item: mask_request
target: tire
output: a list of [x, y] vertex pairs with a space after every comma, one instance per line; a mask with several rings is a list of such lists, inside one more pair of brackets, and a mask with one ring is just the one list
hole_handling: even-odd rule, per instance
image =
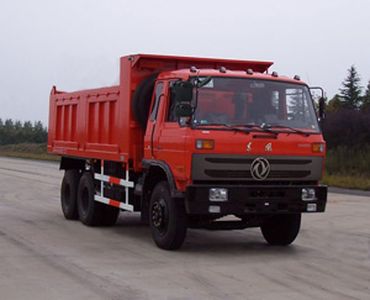
[[77, 197], [77, 193], [80, 176], [79, 170], [66, 170], [63, 179], [61, 186], [61, 206], [64, 217], [69, 220], [78, 220]]
[[294, 241], [298, 234], [300, 229], [301, 219], [301, 214], [283, 214], [281, 215], [275, 215], [266, 219], [261, 227], [262, 234], [267, 242], [271, 245], [275, 245], [286, 246], [290, 244]]
[[180, 248], [185, 240], [187, 229], [185, 208], [183, 200], [179, 199], [173, 199], [170, 194], [170, 190], [167, 182], [163, 181], [156, 185], [152, 194], [149, 207], [149, 222], [153, 239], [157, 246], [162, 249], [169, 250], [174, 250]]
[[154, 88], [155, 81], [157, 77], [157, 74], [154, 74], [143, 80], [138, 86], [133, 96], [132, 105], [133, 112], [136, 119], [140, 125], [140, 127], [144, 130], [146, 129], [150, 106], [151, 101]]
[[88, 226], [111, 226], [115, 224], [119, 213], [119, 208], [112, 207], [94, 200], [95, 190], [93, 176], [89, 173], [84, 173], [81, 178], [78, 189], [77, 203], [79, 218], [82, 223]]

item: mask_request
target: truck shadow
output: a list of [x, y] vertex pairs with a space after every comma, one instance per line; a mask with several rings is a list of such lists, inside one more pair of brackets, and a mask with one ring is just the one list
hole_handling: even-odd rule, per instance
[[[224, 257], [243, 254], [249, 256], [254, 255], [259, 256], [264, 255], [268, 256], [272, 255], [282, 257], [291, 257], [297, 255], [299, 256], [310, 251], [308, 248], [295, 244], [287, 247], [271, 246], [266, 243], [258, 228], [251, 228], [243, 230], [213, 231], [207, 230], [189, 229], [184, 243], [182, 248], [172, 253], [195, 254], [199, 254], [204, 253], [218, 255]], [[140, 214], [121, 214], [116, 226], [109, 229], [120, 235], [137, 241], [148, 247], [157, 248], [152, 240], [149, 226], [141, 223]], [[164, 253], [168, 253], [166, 250]]]
[[217, 255], [219, 254], [223, 256], [230, 256], [244, 254], [250, 257], [254, 255], [258, 256], [265, 255], [289, 256], [301, 254], [306, 251], [303, 248], [294, 244], [288, 247], [283, 247], [271, 246], [267, 244], [259, 230], [253, 229], [244, 229], [246, 230], [218, 231], [196, 230], [189, 230], [187, 238], [181, 250], [182, 252], [193, 253], [199, 253], [206, 252]]

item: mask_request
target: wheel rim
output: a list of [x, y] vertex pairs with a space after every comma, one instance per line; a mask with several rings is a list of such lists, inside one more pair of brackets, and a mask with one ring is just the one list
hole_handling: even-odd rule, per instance
[[168, 213], [167, 206], [165, 200], [161, 198], [153, 203], [152, 210], [151, 209], [152, 215], [152, 223], [154, 227], [159, 233], [163, 235], [167, 232], [168, 224]]

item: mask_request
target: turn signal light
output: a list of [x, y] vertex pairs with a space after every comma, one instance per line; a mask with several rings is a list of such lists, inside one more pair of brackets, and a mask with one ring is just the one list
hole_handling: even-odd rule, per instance
[[315, 153], [323, 153], [325, 149], [325, 144], [321, 143], [313, 143], [312, 146], [312, 152]]
[[197, 139], [195, 145], [196, 149], [209, 150], [215, 149], [214, 148], [214, 140], [204, 139]]

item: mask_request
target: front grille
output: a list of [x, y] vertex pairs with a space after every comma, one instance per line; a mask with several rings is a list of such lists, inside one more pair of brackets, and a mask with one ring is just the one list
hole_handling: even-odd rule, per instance
[[[249, 170], [207, 170], [203, 171], [210, 177], [215, 178], [244, 178], [248, 179], [252, 178], [251, 174]], [[282, 179], [291, 178], [303, 178], [309, 175], [312, 172], [308, 171], [293, 170], [291, 171], [284, 171], [274, 170], [276, 171], [271, 171], [267, 179], [272, 178], [278, 178]]]
[[[207, 157], [205, 160], [212, 163], [231, 164], [250, 164], [252, 163], [254, 159], [248, 158], [218, 158]], [[269, 159], [270, 164], [278, 164], [283, 165], [281, 164], [290, 165], [302, 165], [309, 164], [313, 161], [310, 159], [299, 159], [301, 160], [293, 159]]]
[[244, 185], [257, 186], [300, 186], [317, 185], [317, 181], [311, 181], [293, 180], [295, 181], [289, 180], [272, 180], [256, 181], [250, 178], [248, 178], [250, 179], [234, 181], [236, 180], [216, 180], [218, 179], [203, 181], [193, 181], [193, 184], [198, 184], [213, 185], [218, 186], [225, 185], [223, 186], [231, 185], [235, 186], [236, 185], [241, 185], [246, 186]]
[[233, 164], [237, 163], [238, 164], [251, 164], [253, 160], [254, 159], [248, 158], [224, 158], [210, 157], [206, 157], [205, 160], [212, 163], [231, 164], [229, 163]]
[[[193, 181], [251, 181], [258, 182], [253, 179], [250, 169], [252, 162], [259, 156], [237, 155], [203, 154], [194, 154], [192, 164], [192, 177]], [[265, 181], [280, 181], [278, 180], [294, 181], [298, 180], [305, 181], [318, 181], [321, 177], [321, 173], [322, 157], [274, 156], [264, 156], [270, 164], [270, 172]]]

